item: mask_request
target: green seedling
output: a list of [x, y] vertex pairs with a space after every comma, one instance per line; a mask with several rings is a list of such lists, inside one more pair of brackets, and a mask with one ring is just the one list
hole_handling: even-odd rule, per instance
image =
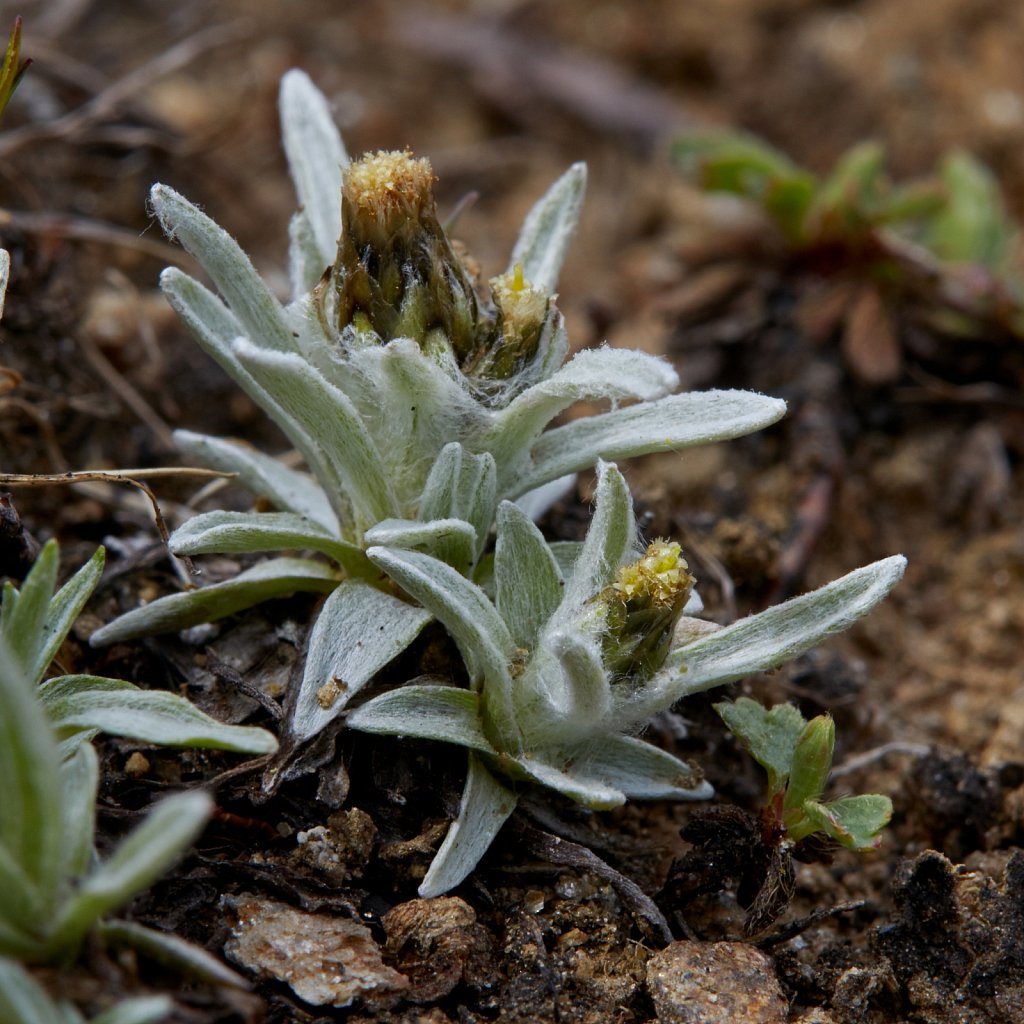
[[821, 715], [807, 722], [794, 705], [784, 704], [767, 709], [752, 699], [743, 697], [736, 701], [716, 704], [715, 709], [740, 743], [768, 775], [768, 791], [761, 820], [770, 842], [789, 841], [798, 844], [816, 833], [822, 833], [835, 843], [855, 851], [875, 850], [880, 844], [879, 834], [892, 816], [892, 804], [888, 797], [876, 794], [842, 797], [828, 802], [822, 799], [831, 769], [836, 729], [830, 715]]
[[101, 578], [105, 556], [102, 548], [58, 591], [56, 585], [60, 550], [54, 540], [45, 545], [19, 591], [9, 580], [4, 586], [0, 608], [0, 633], [9, 656], [37, 689], [37, 699], [61, 741], [63, 756], [68, 757], [101, 732], [140, 742], [183, 747], [208, 747], [258, 755], [275, 752], [278, 743], [272, 734], [260, 728], [226, 725], [202, 712], [183, 697], [164, 691], [143, 689], [125, 681], [82, 674], [60, 675], [42, 681], [74, 622]]

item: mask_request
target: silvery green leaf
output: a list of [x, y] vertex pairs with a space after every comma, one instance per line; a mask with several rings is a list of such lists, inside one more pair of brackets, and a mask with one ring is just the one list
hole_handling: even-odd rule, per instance
[[64, 856], [63, 801], [57, 748], [44, 712], [36, 699], [34, 682], [29, 678], [21, 660], [11, 655], [5, 638], [0, 636], [0, 757], [0, 777], [3, 781], [3, 797], [0, 801], [0, 845], [6, 852], [8, 861], [25, 874], [43, 902], [39, 909], [44, 917], [52, 909], [45, 904], [57, 896], [61, 880]]
[[150, 192], [151, 206], [167, 235], [178, 240], [203, 266], [253, 344], [270, 350], [293, 351], [294, 345], [283, 310], [236, 241], [201, 211], [168, 186], [157, 183]]
[[515, 652], [514, 644], [505, 623], [480, 589], [449, 566], [423, 553], [374, 547], [366, 552], [371, 560], [434, 615], [445, 627], [457, 645], [466, 663], [474, 688], [483, 688], [486, 711], [496, 732], [513, 747], [517, 731], [511, 700], [510, 666]]
[[535, 523], [556, 503], [566, 497], [574, 490], [577, 480], [577, 473], [571, 473], [551, 481], [517, 497], [515, 502]]
[[364, 540], [367, 545], [380, 545], [393, 548], [422, 551], [457, 569], [462, 575], [469, 575], [474, 564], [477, 545], [477, 534], [472, 524], [459, 519], [449, 518], [422, 522], [400, 519], [386, 519], [365, 532]]
[[67, 1024], [77, 1018], [68, 1018], [24, 968], [13, 960], [0, 956], [0, 1019], [7, 1024]]
[[357, 360], [359, 369], [372, 383], [372, 388], [366, 388], [357, 377], [352, 378], [361, 395], [353, 395], [353, 388], [348, 389], [349, 396], [359, 403], [365, 418], [373, 422], [377, 445], [387, 462], [389, 475], [395, 480], [405, 506], [398, 514], [412, 518], [438, 453], [454, 439], [470, 437], [481, 431], [486, 415], [462, 383], [435, 361], [424, 354], [415, 342], [407, 338], [397, 338], [383, 346], [377, 346], [360, 351]]
[[518, 494], [566, 473], [589, 468], [599, 459], [613, 460], [734, 438], [766, 427], [781, 418], [786, 408], [784, 401], [745, 391], [707, 391], [675, 395], [575, 421], [544, 433], [533, 447], [533, 464], [516, 478], [501, 482], [499, 489], [508, 494]]
[[240, 338], [235, 344], [234, 351], [242, 364], [262, 386], [273, 393], [280, 405], [315, 438], [323, 457], [351, 502], [362, 529], [393, 515], [398, 511], [384, 467], [384, 461], [365, 424], [347, 396], [316, 373], [303, 358], [293, 353], [272, 352], [259, 349]]
[[78, 747], [74, 754], [61, 764], [63, 801], [64, 875], [75, 878], [83, 875], [93, 854], [96, 801], [99, 769], [97, 755], [90, 742]]
[[[239, 362], [232, 348], [233, 341], [244, 333], [242, 326], [219, 298], [199, 283], [175, 268], [169, 268], [160, 275], [161, 287], [170, 303], [205, 352], [213, 359], [234, 379], [250, 398], [274, 420], [302, 455], [318, 479], [333, 485], [334, 478], [313, 438], [253, 377]], [[300, 507], [289, 510], [304, 512]]]
[[80, 883], [78, 890], [62, 907], [53, 929], [54, 949], [73, 949], [88, 930], [100, 917], [126, 903], [137, 893], [147, 888], [177, 861], [192, 844], [204, 827], [214, 807], [213, 799], [203, 791], [192, 791], [165, 798], [120, 842], [111, 855]]
[[41, 940], [36, 930], [52, 911], [52, 907], [47, 905], [47, 898], [30, 878], [4, 845], [0, 844], [0, 889], [4, 894], [4, 901], [0, 910], [0, 956], [5, 954], [22, 956], [33, 952]]
[[551, 629], [561, 629], [570, 626], [585, 604], [608, 585], [621, 562], [635, 545], [635, 521], [630, 493], [623, 477], [614, 465], [602, 462], [598, 467], [598, 483], [595, 500], [596, 508], [588, 532], [574, 564], [572, 575], [568, 578], [561, 605], [551, 621]]
[[348, 157], [325, 98], [303, 71], [292, 68], [282, 79], [279, 98], [279, 106], [283, 143], [299, 203], [312, 228], [322, 261], [321, 271], [332, 262], [341, 229], [341, 167], [348, 163]]
[[338, 522], [327, 497], [319, 485], [307, 475], [288, 468], [278, 459], [267, 456], [244, 444], [181, 430], [174, 432], [175, 443], [185, 452], [193, 456], [207, 466], [220, 471], [237, 473], [239, 482], [251, 492], [264, 497], [275, 507], [307, 518], [318, 524], [333, 535], [338, 535]]
[[517, 264], [522, 264], [524, 277], [530, 282], [550, 293], [554, 292], [567, 249], [579, 218], [586, 182], [586, 164], [574, 163], [550, 188], [528, 213], [510, 259], [509, 271]]
[[564, 737], [563, 742], [569, 742], [577, 735], [592, 731], [596, 725], [603, 724], [608, 730], [607, 717], [611, 709], [611, 695], [608, 674], [603, 665], [599, 645], [578, 631], [562, 631], [549, 634], [545, 639], [545, 644], [557, 658], [562, 670], [565, 688], [561, 698], [556, 733]]
[[0, 248], [0, 320], [3, 316], [6, 292], [9, 277], [10, 259], [9, 253], [6, 249]]
[[554, 417], [577, 402], [609, 400], [615, 402], [634, 399], [649, 402], [669, 394], [678, 384], [678, 375], [666, 360], [642, 352], [604, 347], [581, 351], [566, 365], [549, 378], [527, 389], [495, 416], [494, 424], [481, 444], [494, 453], [499, 464], [512, 459], [521, 451], [530, 447]]
[[447, 892], [459, 884], [473, 871], [504, 823], [515, 808], [517, 801], [515, 793], [496, 779], [472, 751], [468, 758], [468, 771], [458, 816], [451, 824], [445, 839], [433, 860], [418, 891], [421, 898], [432, 898]]
[[474, 561], [480, 556], [493, 521], [496, 502], [496, 469], [493, 456], [488, 452], [473, 455], [457, 442], [451, 442], [442, 448], [431, 469], [419, 501], [418, 518], [424, 521], [453, 518], [464, 520], [472, 525], [476, 533]]
[[350, 713], [347, 719], [347, 727], [359, 731], [388, 735], [405, 736], [458, 744], [479, 752], [496, 756], [496, 752], [484, 734], [480, 718], [480, 698], [476, 692], [449, 686], [407, 684], [379, 695]]
[[98, 938], [105, 945], [113, 945], [138, 951], [178, 973], [215, 985], [226, 985], [238, 988], [249, 988], [248, 982], [238, 974], [204, 949], [173, 934], [155, 930], [130, 921], [112, 920], [100, 922], [96, 930]]
[[155, 633], [177, 631], [197, 624], [214, 621], [266, 601], [304, 591], [326, 593], [338, 586], [338, 576], [329, 566], [313, 560], [293, 558], [275, 558], [243, 572], [233, 579], [196, 590], [165, 596], [128, 612], [94, 632], [90, 638], [90, 645], [99, 647]]
[[573, 763], [572, 773], [599, 779], [620, 790], [630, 799], [675, 799], [694, 800], [709, 799], [713, 794], [713, 789], [701, 776], [699, 771], [668, 753], [642, 740], [626, 736], [606, 735], [596, 742], [585, 746]]
[[904, 556], [892, 556], [854, 571], [824, 587], [742, 620], [672, 651], [664, 667], [647, 685], [654, 692], [664, 685], [668, 699], [661, 699], [665, 708], [682, 696], [734, 681], [755, 672], [767, 671], [792, 659], [833, 634], [846, 629], [883, 599], [903, 575], [906, 563]]
[[124, 1000], [91, 1020], [89, 1024], [159, 1024], [170, 1016], [174, 1008], [172, 1000], [167, 996], [140, 997]]
[[551, 763], [543, 756], [524, 755], [514, 759], [516, 764], [534, 781], [560, 792], [574, 801], [594, 810], [605, 810], [622, 806], [627, 798], [621, 790], [599, 778], [578, 775], [572, 762], [562, 766]]
[[489, 687], [508, 677], [508, 665], [514, 653], [514, 644], [506, 626], [494, 607], [477, 587], [449, 566], [423, 553], [378, 547], [368, 548], [368, 557], [440, 621], [458, 645], [474, 682], [478, 685], [485, 677]]
[[563, 579], [569, 579], [575, 570], [575, 566], [583, 547], [583, 542], [577, 541], [554, 541], [548, 543], [548, 547], [558, 566]]
[[292, 512], [269, 513], [214, 511], [200, 514], [188, 520], [172, 534], [168, 545], [175, 554], [191, 555], [209, 553], [251, 553], [290, 549], [309, 549], [326, 555], [344, 568], [349, 575], [364, 575], [372, 571], [361, 548], [338, 539], [337, 534], [306, 517]]
[[539, 530], [524, 512], [511, 502], [502, 502], [497, 512], [497, 536], [495, 552], [495, 607], [506, 624], [516, 646], [530, 650], [534, 647], [540, 630], [557, 608], [562, 598], [564, 584], [557, 564]]
[[389, 662], [408, 647], [430, 619], [430, 613], [407, 603], [366, 584], [350, 580], [344, 582], [327, 598], [310, 635], [306, 664], [290, 727], [291, 734], [300, 741], [312, 737], [342, 712], [353, 695], [357, 693]]
[[325, 266], [313, 229], [305, 212], [299, 211], [293, 215], [289, 223], [289, 238], [288, 267], [293, 299], [298, 299], [312, 291], [324, 273]]
[[57, 593], [49, 603], [44, 626], [45, 643], [39, 651], [32, 672], [33, 681], [39, 681], [49, 666], [85, 604], [97, 586], [103, 571], [105, 556], [104, 548], [100, 547], [92, 557]]
[[67, 675], [46, 682], [39, 688], [39, 698], [54, 728], [61, 731], [94, 729], [140, 742], [179, 747], [206, 747], [260, 755], [274, 752], [277, 748], [276, 738], [264, 729], [222, 723], [206, 714], [182, 696], [162, 690], [145, 690], [125, 681], [86, 675]]
[[59, 555], [56, 541], [50, 540], [43, 548], [25, 579], [19, 592], [10, 581], [4, 586], [0, 626], [9, 656], [17, 659], [18, 663], [35, 683], [35, 669], [42, 655], [48, 647], [44, 633], [44, 626], [56, 585]]

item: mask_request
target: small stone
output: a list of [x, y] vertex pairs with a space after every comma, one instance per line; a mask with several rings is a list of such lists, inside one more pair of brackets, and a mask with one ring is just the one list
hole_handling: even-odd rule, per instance
[[133, 778], [142, 778], [150, 771], [151, 765], [147, 758], [140, 752], [136, 751], [130, 755], [125, 764], [124, 770], [127, 775]]
[[647, 964], [647, 984], [660, 1024], [787, 1024], [787, 1004], [776, 977], [771, 959], [751, 945], [731, 942], [708, 943], [680, 941], [653, 955]]
[[358, 1000], [366, 1007], [376, 1010], [393, 1007], [410, 987], [408, 979], [383, 963], [380, 951], [367, 928], [352, 919], [300, 911], [281, 902], [243, 895], [224, 898], [223, 905], [237, 917], [224, 950], [228, 958], [257, 975], [286, 982], [300, 999], [314, 1006], [348, 1007]]

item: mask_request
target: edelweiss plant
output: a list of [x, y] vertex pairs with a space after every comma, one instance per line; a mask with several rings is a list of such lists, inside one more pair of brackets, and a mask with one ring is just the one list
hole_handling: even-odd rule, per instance
[[469, 771], [460, 810], [419, 891], [423, 897], [439, 895], [460, 882], [474, 867], [517, 802], [516, 785], [528, 781], [544, 784], [592, 808], [610, 808], [633, 798], [704, 799], [712, 793], [698, 770], [634, 736], [656, 715], [685, 696], [778, 666], [860, 617], [884, 597], [903, 573], [904, 559], [898, 556], [877, 562], [819, 590], [720, 630], [702, 620], [682, 617], [694, 583], [676, 545], [656, 542], [641, 553], [628, 489], [616, 467], [601, 464], [594, 520], [571, 568], [564, 573], [536, 526], [513, 502], [500, 505], [494, 564], [494, 599], [431, 554], [380, 546], [369, 548], [368, 557], [441, 621], [458, 645], [471, 677], [471, 689], [415, 682], [377, 696], [348, 714], [350, 729], [454, 742], [469, 749]]
[[[237, 472], [242, 483], [271, 504], [276, 512], [209, 512], [187, 521], [170, 539], [179, 554], [307, 549], [329, 559], [277, 558], [221, 584], [163, 598], [128, 613], [93, 635], [96, 645], [206, 621], [288, 592], [333, 592], [322, 614], [356, 634], [385, 621], [387, 642], [349, 657], [338, 643], [334, 661], [306, 674], [293, 731], [302, 740], [333, 717], [323, 689], [335, 676], [358, 688], [412, 640], [430, 616], [387, 592], [365, 550], [375, 544], [425, 552], [469, 576], [481, 557], [500, 500], [514, 500], [535, 517], [599, 458], [621, 458], [733, 437], [770, 425], [784, 413], [784, 402], [751, 393], [722, 391], [673, 395], [679, 379], [667, 361], [641, 353], [604, 348], [580, 353], [566, 363], [568, 344], [553, 290], [578, 215], [585, 181], [583, 165], [572, 166], [529, 213], [506, 270], [483, 289], [438, 222], [429, 163], [405, 153], [378, 153], [350, 163], [323, 98], [302, 72], [286, 74], [280, 95], [284, 143], [301, 206], [291, 226], [292, 302], [278, 303], [234, 241], [194, 206], [163, 184], [152, 189], [152, 205], [164, 228], [201, 262], [222, 297], [174, 268], [164, 271], [161, 287], [201, 345], [277, 423], [302, 455], [311, 476], [235, 442], [178, 431], [181, 448], [214, 468]], [[548, 430], [558, 413], [585, 399], [611, 402], [612, 410]]]

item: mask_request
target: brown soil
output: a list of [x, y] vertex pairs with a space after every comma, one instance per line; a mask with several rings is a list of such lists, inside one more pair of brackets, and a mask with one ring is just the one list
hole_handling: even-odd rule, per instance
[[[591, 169], [585, 217], [559, 289], [575, 346], [605, 341], [668, 354], [690, 387], [743, 386], [787, 398], [791, 414], [776, 428], [740, 442], [642, 460], [628, 471], [650, 533], [680, 538], [699, 575], [709, 614], [724, 622], [898, 550], [909, 556], [909, 572], [890, 600], [854, 630], [769, 678], [750, 679], [733, 690], [837, 718], [837, 790], [889, 793], [897, 811], [878, 854], [796, 866], [794, 898], [780, 921], [755, 936], [797, 1022], [1024, 1022], [1024, 686], [1020, 656], [1024, 622], [1024, 350], [1018, 337], [947, 337], [899, 308], [859, 314], [890, 334], [883, 355], [896, 360], [883, 383], [871, 382], [837, 304], [858, 287], [855, 272], [792, 261], [735, 202], [707, 201], [682, 183], [664, 156], [674, 131], [706, 121], [752, 129], [818, 171], [866, 136], [886, 142], [897, 176], [925, 172], [951, 147], [967, 148], [994, 166], [1016, 215], [1024, 215], [1024, 8], [1010, 0], [829, 3], [818, 0], [491, 2], [260, 4], [247, 0], [62, 3], [24, 1], [26, 55], [37, 58], [0, 131], [0, 241], [13, 256], [0, 360], [18, 386], [0, 392], [0, 455], [5, 473], [134, 466], [173, 462], [168, 427], [239, 436], [280, 451], [274, 427], [201, 356], [155, 290], [159, 268], [181, 257], [146, 216], [146, 190], [157, 179], [179, 188], [232, 232], [272, 281], [283, 283], [286, 224], [294, 202], [278, 143], [275, 92], [282, 72], [301, 65], [332, 100], [350, 151], [407, 146], [433, 159], [443, 209], [477, 191], [457, 231], [487, 273], [502, 269], [523, 211], [569, 162], [585, 158]], [[401, 984], [344, 1010], [313, 1009], [281, 982], [257, 978], [244, 996], [183, 983], [152, 964], [90, 954], [72, 989], [86, 1006], [100, 989], [180, 988], [180, 1022], [444, 1021], [670, 1021], [646, 965], [663, 942], [643, 894], [658, 897], [678, 940], [743, 939], [736, 885], [680, 899], [665, 884], [673, 859], [715, 850], [679, 838], [695, 809], [650, 804], [596, 816], [538, 798], [500, 838], [472, 880], [433, 909], [413, 903], [416, 885], [458, 800], [462, 758], [444, 749], [342, 736], [321, 781], [306, 777], [257, 804], [245, 775], [220, 778], [220, 814], [184, 865], [132, 906], [133, 916], [222, 952], [242, 902], [253, 897], [368, 928], [367, 948]], [[98, 655], [79, 643], [62, 654], [75, 667], [179, 689], [226, 717], [270, 724], [209, 655], [274, 697], [288, 684], [313, 609], [309, 601], [278, 602], [186, 642], [168, 637]], [[112, 549], [107, 581], [77, 632], [173, 580], [143, 502], [132, 492], [88, 487], [18, 490], [13, 501], [31, 538], [59, 537], [69, 569], [103, 541]], [[125, 771], [135, 746], [103, 742], [102, 835], [117, 834], [162, 790], [211, 780], [237, 760], [149, 749]], [[762, 781], [722, 728], [706, 699], [681, 706], [690, 738], [661, 722], [661, 741], [703, 764], [724, 805], [756, 812]], [[557, 509], [547, 526], [572, 537], [586, 520], [586, 481], [579, 500]], [[164, 487], [159, 496], [170, 519], [189, 491]], [[11, 543], [0, 571], [24, 572], [23, 551]], [[295, 835], [324, 825], [319, 854]], [[550, 832], [569, 840], [556, 857]]]

